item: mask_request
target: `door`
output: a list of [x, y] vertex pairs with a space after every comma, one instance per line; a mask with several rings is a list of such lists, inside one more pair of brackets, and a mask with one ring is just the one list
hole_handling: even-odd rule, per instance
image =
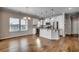
[[75, 16], [72, 18], [72, 25], [71, 23], [72, 29], [71, 27], [72, 33], [72, 34], [78, 36], [79, 32], [79, 17]]

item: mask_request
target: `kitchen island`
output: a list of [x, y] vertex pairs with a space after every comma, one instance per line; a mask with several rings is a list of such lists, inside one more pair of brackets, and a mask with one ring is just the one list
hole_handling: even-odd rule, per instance
[[46, 38], [52, 40], [58, 40], [59, 39], [59, 35], [58, 30], [49, 29], [45, 28], [40, 28], [40, 37]]

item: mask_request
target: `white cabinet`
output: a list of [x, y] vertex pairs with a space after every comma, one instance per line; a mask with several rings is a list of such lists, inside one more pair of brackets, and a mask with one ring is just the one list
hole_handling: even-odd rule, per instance
[[36, 28], [33, 28], [33, 34], [36, 34]]
[[52, 40], [58, 40], [59, 38], [59, 36], [58, 31], [57, 31], [50, 29], [40, 29], [40, 37], [42, 37]]

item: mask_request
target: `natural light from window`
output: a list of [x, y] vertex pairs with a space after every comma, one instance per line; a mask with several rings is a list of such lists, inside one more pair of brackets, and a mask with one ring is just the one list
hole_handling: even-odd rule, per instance
[[12, 16], [9, 20], [9, 23], [10, 27], [9, 32], [13, 32], [20, 31], [27, 31], [28, 29], [28, 20], [26, 19], [12, 18]]

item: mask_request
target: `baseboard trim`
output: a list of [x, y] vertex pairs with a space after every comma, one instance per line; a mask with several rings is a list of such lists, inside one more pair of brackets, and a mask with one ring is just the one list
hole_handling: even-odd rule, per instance
[[66, 36], [71, 36], [71, 34], [66, 34]]
[[71, 36], [73, 36], [78, 37], [79, 35], [79, 34], [71, 34]]
[[24, 35], [13, 37], [12, 37], [0, 38], [0, 40], [10, 39], [19, 37], [30, 36], [34, 34], [30, 34], [28, 35]]
[[66, 34], [66, 36], [71, 36], [78, 37], [79, 35], [79, 34]]

